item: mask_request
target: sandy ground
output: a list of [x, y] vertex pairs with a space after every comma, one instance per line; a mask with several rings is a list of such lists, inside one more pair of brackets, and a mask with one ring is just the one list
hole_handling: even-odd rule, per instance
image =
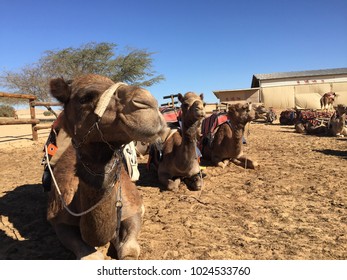
[[[278, 259], [301, 260], [305, 259], [330, 260], [347, 259], [347, 189], [345, 175], [347, 164], [347, 143], [345, 138], [321, 137], [296, 134], [293, 126], [267, 125], [260, 123], [252, 123], [244, 152], [258, 161], [261, 166], [256, 170], [248, 170], [232, 165], [224, 169], [210, 166], [204, 161], [206, 176], [202, 191], [192, 193], [183, 185], [177, 193], [161, 192], [155, 174], [145, 168], [146, 159], [140, 160], [141, 177], [137, 184], [144, 200], [146, 211], [139, 239], [141, 250], [140, 259], [155, 260], [175, 259], [186, 260], [213, 260], [218, 259], [269, 260]], [[18, 126], [13, 128], [0, 125], [0, 259], [32, 259], [36, 260], [49, 259], [74, 259], [73, 255], [61, 245], [46, 219], [46, 208], [47, 194], [43, 192], [41, 184], [43, 147], [49, 131], [41, 131], [38, 143], [32, 141], [30, 126]], [[6, 140], [5, 135], [13, 138]], [[16, 136], [12, 129], [17, 131]], [[106, 252], [106, 246], [102, 250]]]
[[[0, 147], [6, 146], [21, 147], [29, 146], [33, 144], [32, 138], [32, 129], [31, 125], [22, 124], [24, 125], [0, 125]], [[40, 125], [44, 125], [49, 124], [56, 118], [53, 116], [44, 116], [43, 112], [47, 110], [36, 109], [36, 118], [40, 119]], [[24, 109], [16, 111], [18, 119], [30, 119], [30, 113], [29, 109]], [[38, 134], [41, 139], [48, 136], [50, 129], [44, 129], [42, 130], [38, 130]], [[59, 111], [56, 112], [59, 113]]]

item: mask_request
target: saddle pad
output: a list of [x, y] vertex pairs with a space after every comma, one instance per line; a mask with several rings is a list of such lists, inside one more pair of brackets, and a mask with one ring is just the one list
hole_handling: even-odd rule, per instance
[[229, 120], [227, 114], [228, 113], [215, 113], [206, 118], [202, 121], [202, 135], [205, 136], [210, 134], [214, 134], [214, 133], [219, 126]]
[[285, 125], [293, 125], [297, 116], [297, 114], [295, 110], [285, 110], [280, 113], [280, 120], [279, 118], [280, 124]]
[[304, 110], [300, 111], [298, 116], [298, 120], [308, 120], [320, 118], [330, 119], [331, 117], [334, 113], [333, 111], [321, 111], [307, 110]]
[[323, 124], [326, 125], [328, 125], [330, 119], [334, 113], [335, 112], [326, 111], [306, 110], [302, 110], [298, 112], [296, 123], [305, 123], [310, 122], [315, 128], [315, 126], [319, 126]]
[[181, 109], [180, 108], [164, 107], [160, 107], [159, 110], [163, 116], [167, 123], [174, 123], [179, 121], [181, 113]]

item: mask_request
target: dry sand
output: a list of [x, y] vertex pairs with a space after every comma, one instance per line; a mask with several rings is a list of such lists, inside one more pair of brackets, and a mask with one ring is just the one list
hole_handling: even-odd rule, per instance
[[[21, 147], [30, 146], [34, 144], [32, 140], [32, 126], [29, 124], [24, 124], [22, 125], [0, 125], [0, 147], [8, 146], [13, 147]], [[50, 120], [54, 121], [54, 116], [44, 116], [43, 113], [46, 110], [36, 109], [36, 118], [39, 118], [41, 122], [40, 124], [49, 124]], [[16, 112], [19, 119], [30, 119], [30, 113], [29, 109], [23, 109], [21, 110], [17, 110]], [[38, 134], [39, 138], [47, 138], [49, 134], [50, 129], [44, 129], [42, 130], [38, 130]]]

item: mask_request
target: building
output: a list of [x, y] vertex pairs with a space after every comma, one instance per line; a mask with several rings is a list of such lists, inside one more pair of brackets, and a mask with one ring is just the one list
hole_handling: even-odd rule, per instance
[[252, 76], [251, 88], [235, 90], [221, 90], [213, 91], [216, 97], [222, 102], [234, 103], [235, 102], [243, 102], [262, 103], [267, 107], [271, 107], [285, 109], [293, 108], [310, 109], [320, 109], [320, 99], [323, 94], [331, 91], [336, 93], [337, 96], [334, 104], [343, 104], [347, 105], [347, 68], [337, 68], [333, 69], [317, 70], [306, 71], [286, 72], [266, 74], [256, 74]]

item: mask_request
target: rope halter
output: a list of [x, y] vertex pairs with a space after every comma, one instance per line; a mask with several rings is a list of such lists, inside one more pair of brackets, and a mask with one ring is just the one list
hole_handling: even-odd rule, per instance
[[127, 84], [120, 82], [115, 84], [114, 84], [107, 89], [100, 97], [97, 105], [94, 111], [95, 114], [99, 116], [99, 118], [102, 118], [103, 114], [104, 114], [109, 103], [112, 97], [117, 91], [119, 87], [123, 85], [127, 85]]
[[97, 129], [103, 142], [105, 142], [109, 146], [111, 150], [115, 151], [115, 148], [105, 140], [103, 134], [100, 129], [99, 127], [99, 123], [105, 112], [107, 107], [108, 106], [113, 95], [118, 91], [119, 87], [123, 85], [127, 85], [127, 84], [120, 82], [115, 84], [114, 84], [107, 89], [100, 97], [94, 112], [98, 117], [97, 121], [91, 126], [82, 138], [82, 140], [78, 143], [76, 143], [73, 139], [73, 146], [77, 149], [79, 148], [86, 142], [89, 135], [96, 127]]

